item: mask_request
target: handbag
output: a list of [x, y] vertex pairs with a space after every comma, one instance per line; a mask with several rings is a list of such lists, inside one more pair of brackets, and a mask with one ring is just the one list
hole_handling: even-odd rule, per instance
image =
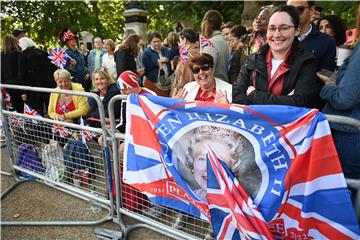
[[168, 76], [164, 73], [164, 71], [159, 69], [158, 74], [158, 80], [156, 84], [159, 89], [166, 91], [171, 89], [171, 85], [173, 80], [175, 79], [175, 75], [174, 73]]

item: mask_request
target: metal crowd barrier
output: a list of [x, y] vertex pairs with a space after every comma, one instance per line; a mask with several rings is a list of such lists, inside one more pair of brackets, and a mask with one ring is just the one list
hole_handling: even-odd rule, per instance
[[[329, 122], [334, 123], [350, 126], [356, 128], [360, 130], [360, 120], [355, 119], [353, 118], [336, 115], [325, 114]], [[359, 221], [360, 221], [360, 179], [356, 179], [346, 178], [346, 182], [349, 188], [356, 190], [355, 200], [354, 201], [354, 205], [355, 211]]]
[[[66, 160], [64, 150], [69, 138], [81, 140], [81, 133], [85, 131], [90, 134], [103, 136], [104, 140], [108, 134], [105, 125], [105, 116], [103, 104], [99, 97], [95, 94], [91, 93], [23, 86], [7, 85], [1, 85], [1, 87], [12, 89], [50, 93], [60, 93], [94, 98], [97, 103], [101, 118], [102, 128], [94, 128], [26, 114], [14, 112], [3, 109], [1, 110], [6, 138], [6, 144], [12, 169], [11, 172], [15, 180], [13, 184], [7, 189], [1, 193], [1, 200], [17, 186], [29, 180], [36, 180], [49, 186], [89, 202], [107, 210], [108, 214], [100, 219], [91, 221], [1, 221], [1, 225], [93, 225], [113, 220], [114, 205], [111, 190], [112, 192], [110, 157], [108, 153], [108, 145], [103, 149], [94, 140], [87, 142], [87, 150], [78, 148], [82, 155], [74, 155], [73, 159], [68, 153]], [[68, 135], [58, 136], [53, 133], [54, 128], [68, 131]], [[34, 155], [28, 155], [31, 161], [23, 162], [19, 161], [26, 153], [30, 151]]]

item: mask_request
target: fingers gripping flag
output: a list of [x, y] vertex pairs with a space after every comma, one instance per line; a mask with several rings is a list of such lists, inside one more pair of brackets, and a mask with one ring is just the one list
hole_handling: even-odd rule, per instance
[[218, 239], [273, 239], [272, 234], [271, 234], [263, 217], [258, 209], [254, 204], [252, 200], [242, 187], [223, 161], [221, 160], [210, 145], [208, 145], [207, 161], [208, 167], [208, 177], [207, 181], [208, 185], [207, 190], [207, 198], [210, 210], [211, 220], [215, 234]]
[[51, 61], [51, 63], [55, 65], [59, 68], [62, 68], [62, 70], [65, 66], [68, 58], [70, 59], [69, 55], [60, 47], [59, 46], [50, 52], [48, 57]]

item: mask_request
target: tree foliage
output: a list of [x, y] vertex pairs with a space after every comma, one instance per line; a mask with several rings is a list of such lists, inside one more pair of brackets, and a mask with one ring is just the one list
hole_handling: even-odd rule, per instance
[[[1, 35], [11, 33], [14, 28], [23, 28], [27, 29], [28, 34], [35, 42], [47, 46], [57, 44], [57, 34], [61, 28], [66, 27], [75, 33], [82, 31], [88, 31], [97, 36], [118, 40], [125, 29], [125, 20], [123, 14], [126, 5], [129, 1], [126, 2], [118, 0], [109, 1], [103, 0], [96, 1], [92, 0], [72, 1], [53, 0], [51, 1], [27, 0], [23, 1], [11, 0], [1, 0]], [[185, 22], [190, 23], [196, 31], [200, 31], [200, 26], [201, 20], [206, 11], [210, 9], [214, 9], [220, 11], [224, 18], [224, 22], [231, 21], [237, 23], [241, 23], [241, 17], [244, 1], [140, 1], [148, 11], [148, 31], [158, 31], [164, 35], [173, 30], [173, 26], [178, 22]], [[318, 2], [326, 10], [322, 12], [322, 15], [331, 13], [341, 16], [347, 23], [347, 28], [354, 27], [355, 23], [354, 14], [359, 2], [347, 2], [327, 1], [329, 2]]]

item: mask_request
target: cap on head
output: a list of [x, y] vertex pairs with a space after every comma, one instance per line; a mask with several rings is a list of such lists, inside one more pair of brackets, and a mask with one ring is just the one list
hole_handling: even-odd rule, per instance
[[128, 70], [129, 71], [126, 71], [122, 72], [117, 80], [117, 84], [120, 89], [122, 90], [131, 88], [135, 88], [139, 87], [138, 80], [138, 75], [133, 72]]
[[67, 43], [66, 42], [73, 39], [77, 39], [77, 36], [70, 31], [69, 29], [65, 28], [64, 28], [59, 32], [58, 37], [58, 39], [62, 42], [63, 42]]
[[17, 37], [21, 34], [26, 32], [26, 30], [24, 29], [15, 29], [14, 31], [13, 29], [12, 35], [15, 37]]

